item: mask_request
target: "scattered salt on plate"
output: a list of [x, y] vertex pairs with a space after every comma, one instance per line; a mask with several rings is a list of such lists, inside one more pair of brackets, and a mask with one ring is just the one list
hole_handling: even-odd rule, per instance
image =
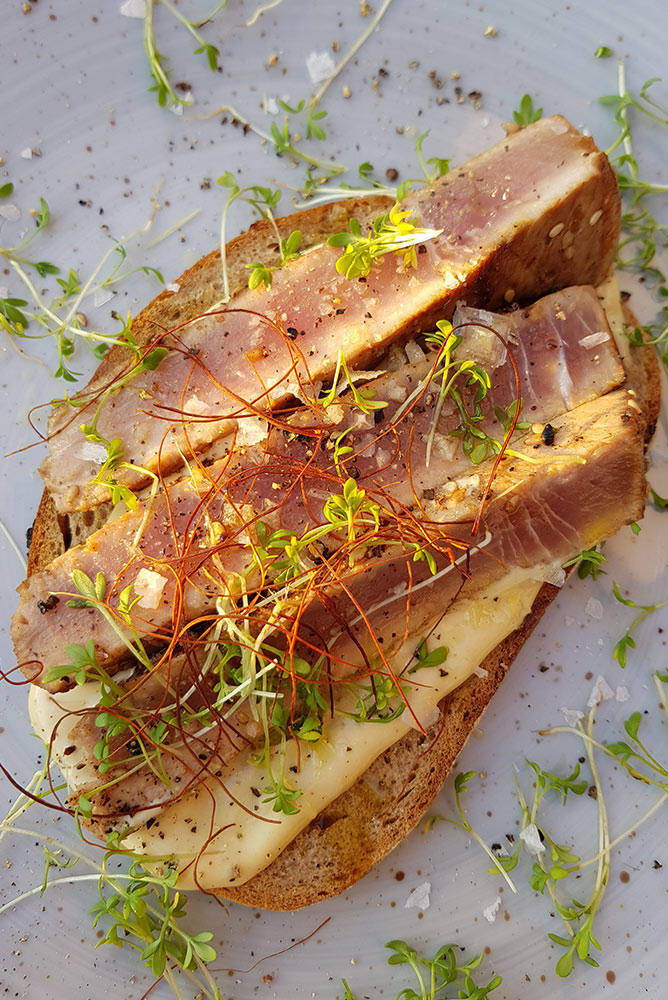
[[528, 852], [533, 855], [537, 855], [545, 851], [545, 847], [541, 840], [539, 832], [536, 824], [532, 823], [519, 833], [519, 838], [523, 841]]
[[109, 302], [114, 296], [115, 292], [107, 288], [100, 288], [95, 291], [93, 299], [93, 305], [97, 308], [102, 306]]
[[602, 620], [604, 615], [604, 609], [601, 601], [593, 597], [589, 597], [585, 606], [585, 612], [587, 616], [595, 620]]
[[497, 913], [501, 905], [501, 897], [497, 896], [496, 900], [491, 904], [482, 910], [482, 914], [487, 921], [491, 923], [495, 921]]
[[121, 15], [131, 18], [144, 19], [146, 11], [146, 5], [145, 0], [124, 0], [119, 9]]
[[578, 721], [584, 717], [584, 713], [579, 710], [562, 707], [560, 710], [561, 711], [568, 726], [575, 728]]
[[604, 677], [599, 674], [593, 686], [587, 703], [587, 707], [592, 708], [604, 701], [614, 698], [614, 692]]
[[9, 221], [17, 221], [21, 215], [20, 209], [15, 205], [9, 202], [8, 204], [0, 205], [0, 217], [1, 217]]
[[335, 69], [335, 64], [331, 55], [327, 51], [319, 52], [312, 51], [306, 59], [306, 65], [312, 84], [317, 85], [327, 80], [333, 73]]
[[425, 881], [419, 885], [413, 890], [404, 904], [405, 908], [416, 908], [424, 912], [429, 907], [430, 903], [431, 882]]

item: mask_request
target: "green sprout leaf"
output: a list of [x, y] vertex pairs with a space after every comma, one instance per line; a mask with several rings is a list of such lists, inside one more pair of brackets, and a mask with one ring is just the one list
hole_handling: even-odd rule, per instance
[[525, 93], [520, 102], [519, 109], [513, 112], [513, 118], [516, 124], [523, 127], [536, 122], [542, 117], [543, 112], [543, 108], [535, 108], [531, 96]]

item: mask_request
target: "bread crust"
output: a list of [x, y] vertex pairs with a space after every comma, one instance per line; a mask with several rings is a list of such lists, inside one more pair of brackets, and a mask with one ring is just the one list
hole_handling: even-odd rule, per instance
[[[412, 730], [374, 762], [358, 782], [330, 804], [281, 854], [270, 866], [241, 886], [221, 888], [217, 894], [246, 905], [268, 909], [291, 910], [335, 896], [361, 878], [414, 828], [439, 791], [447, 775], [519, 651], [559, 589], [544, 584], [523, 624], [490, 653], [483, 664], [487, 676], [474, 676], [440, 703], [440, 720], [425, 736]], [[133, 333], [140, 346], [149, 343], [157, 334], [201, 314], [223, 297], [219, 250], [210, 253], [181, 276], [178, 293], [162, 292], [133, 320]], [[111, 506], [105, 503], [95, 510], [59, 517], [49, 494], [45, 491], [37, 513], [29, 552], [28, 575], [43, 568], [69, 547], [80, 543], [106, 520]], [[386, 198], [369, 198], [326, 205], [277, 220], [280, 237], [299, 227], [305, 247], [323, 241], [330, 232], [345, 228], [352, 214], [363, 224], [389, 208], [392, 202]], [[251, 259], [281, 262], [274, 228], [263, 220], [227, 245], [227, 263], [231, 295], [241, 289], [247, 282], [246, 262]], [[660, 379], [657, 359], [651, 348], [633, 348], [628, 373], [643, 417], [645, 442], [651, 438], [660, 406]], [[107, 382], [124, 362], [120, 350], [112, 350], [96, 371], [95, 381]], [[629, 310], [625, 310], [628, 323], [637, 322]]]

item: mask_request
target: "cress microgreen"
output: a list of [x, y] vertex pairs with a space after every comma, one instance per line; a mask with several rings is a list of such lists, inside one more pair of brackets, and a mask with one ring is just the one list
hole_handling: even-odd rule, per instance
[[[598, 813], [599, 849], [593, 857], [583, 861], [566, 848], [566, 854], [552, 852], [552, 864], [545, 864], [541, 854], [534, 863], [531, 884], [539, 892], [549, 891], [552, 902], [563, 923], [568, 936], [549, 934], [549, 939], [565, 950], [556, 965], [556, 973], [563, 977], [571, 974], [576, 957], [592, 965], [597, 964], [591, 953], [591, 949], [600, 950], [601, 946], [593, 931], [594, 917], [601, 904], [610, 875], [610, 854], [612, 847], [626, 840], [668, 800], [668, 770], [650, 751], [639, 735], [643, 715], [635, 710], [624, 722], [625, 739], [604, 744], [592, 736], [596, 706], [593, 706], [584, 723], [579, 720], [575, 726], [561, 726], [541, 731], [540, 736], [560, 734], [578, 737], [583, 742], [593, 780]], [[633, 826], [611, 840], [608, 828], [607, 813], [602, 788], [594, 755], [595, 751], [609, 758], [622, 767], [631, 778], [656, 787], [662, 794]], [[536, 779], [533, 808], [529, 809], [518, 782], [516, 784], [522, 812], [522, 829], [537, 821], [537, 803], [548, 788], [554, 788], [562, 795], [564, 803], [569, 793], [582, 794], [588, 782], [579, 782], [579, 768], [575, 768], [568, 778], [554, 783], [554, 776], [548, 775], [532, 763]], [[591, 865], [596, 865], [595, 885], [586, 904], [574, 899], [564, 902], [565, 890], [560, 888], [561, 901], [556, 895], [556, 886], [568, 886], [569, 876], [580, 877], [579, 873]], [[655, 678], [660, 697], [665, 703], [665, 693], [661, 685], [666, 677], [656, 674]], [[551, 843], [545, 835], [545, 843]]]
[[[120, 267], [127, 255], [123, 242], [115, 241], [105, 253], [88, 280], [83, 282], [74, 268], [68, 269], [66, 278], [54, 276], [62, 274], [61, 269], [50, 261], [28, 259], [21, 252], [34, 237], [49, 224], [51, 216], [47, 202], [41, 197], [39, 210], [36, 214], [36, 226], [23, 241], [11, 247], [0, 248], [0, 256], [5, 258], [30, 294], [31, 301], [14, 297], [0, 298], [0, 324], [12, 336], [24, 339], [52, 338], [56, 344], [58, 363], [54, 376], [73, 383], [81, 374], [69, 365], [77, 343], [84, 340], [96, 358], [102, 358], [110, 347], [118, 344], [127, 346], [122, 332], [117, 337], [86, 329], [87, 319], [79, 310], [84, 298], [113, 285], [139, 271], [153, 275], [164, 283], [163, 277], [158, 269], [145, 265], [121, 272]], [[32, 269], [42, 278], [54, 277], [61, 293], [49, 301], [35, 287], [29, 273]], [[107, 274], [96, 284], [96, 279], [113, 253], [119, 258]], [[42, 331], [37, 333], [26, 332], [35, 323]]]
[[634, 634], [635, 630], [653, 613], [657, 610], [668, 605], [668, 600], [651, 604], [641, 605], [628, 598], [624, 598], [617, 583], [613, 581], [613, 594], [616, 600], [623, 605], [634, 609], [640, 612], [634, 619], [614, 648], [613, 656], [621, 668], [625, 668], [627, 664], [627, 654], [630, 649], [635, 649], [636, 645]]
[[[424, 174], [424, 179], [427, 184], [433, 183], [437, 178], [445, 176], [449, 172], [451, 160], [434, 156], [424, 159], [422, 151], [422, 147], [425, 139], [430, 135], [429, 130], [417, 137], [415, 147], [419, 162]], [[403, 200], [397, 196], [397, 201]]]
[[[144, 18], [143, 40], [146, 57], [148, 61], [150, 73], [154, 83], [148, 88], [149, 92], [155, 92], [158, 106], [180, 113], [184, 107], [192, 104], [192, 99], [179, 97], [172, 85], [166, 59], [158, 50], [155, 36], [153, 2], [147, 2]], [[228, 0], [223, 0], [204, 18], [198, 21], [189, 19], [168, 0], [161, 0], [161, 5], [166, 8], [173, 17], [180, 22], [195, 40], [197, 47], [194, 51], [196, 55], [203, 54], [211, 71], [216, 71], [219, 67], [218, 62], [220, 53], [217, 47], [204, 38], [199, 29], [211, 21], [226, 4]]]
[[599, 546], [595, 545], [590, 548], [585, 550], [563, 564], [564, 569], [568, 568], [572, 566], [577, 566], [577, 574], [580, 579], [584, 579], [589, 576], [594, 580], [598, 579], [599, 575], [607, 575], [602, 565], [607, 563], [607, 558], [601, 550], [605, 542]]
[[[464, 963], [459, 956], [461, 949], [454, 945], [442, 945], [431, 959], [418, 954], [418, 950], [399, 938], [386, 943], [385, 947], [391, 952], [386, 962], [391, 966], [409, 966], [418, 982], [418, 991], [410, 987], [401, 988], [395, 1000], [432, 1000], [454, 998], [473, 1000], [484, 1000], [502, 984], [501, 976], [495, 976], [485, 985], [476, 985], [472, 973], [480, 967], [484, 957], [483, 953]], [[345, 991], [343, 1000], [356, 1000], [346, 980], [341, 980]]]
[[430, 831], [438, 822], [446, 822], [461, 829], [470, 835], [479, 845], [493, 863], [497, 871], [501, 873], [504, 879], [513, 892], [517, 893], [517, 889], [508, 874], [502, 858], [497, 857], [469, 822], [463, 810], [461, 799], [464, 792], [468, 790], [468, 785], [471, 780], [479, 775], [474, 771], [460, 772], [454, 778], [455, 804], [459, 819], [438, 815], [429, 816], [426, 822], [425, 831]]
[[377, 264], [383, 256], [393, 253], [402, 258], [404, 269], [417, 266], [416, 246], [439, 236], [443, 231], [417, 227], [410, 219], [413, 214], [413, 210], [402, 210], [400, 204], [396, 202], [388, 214], [378, 216], [374, 221], [368, 235], [364, 235], [360, 224], [354, 219], [349, 219], [349, 231], [336, 233], [328, 238], [327, 243], [330, 247], [343, 248], [343, 252], [336, 261], [337, 272], [352, 280], [369, 275], [373, 266]]
[[[271, 287], [273, 279], [273, 272], [277, 270], [279, 266], [267, 266], [259, 262], [253, 262], [244, 266], [251, 271], [248, 283], [249, 289], [253, 290], [263, 283], [266, 289]], [[295, 229], [284, 239], [279, 237], [279, 248], [281, 256], [280, 268], [284, 266], [290, 261], [299, 257], [302, 237], [301, 231]]]
[[343, 389], [339, 385], [339, 380], [342, 372], [347, 382], [349, 392], [355, 406], [359, 408], [361, 412], [367, 414], [384, 408], [388, 405], [387, 401], [377, 400], [375, 391], [373, 387], [359, 389], [355, 383], [355, 372], [351, 373], [346, 363], [343, 350], [340, 349], [330, 389], [315, 400], [309, 400], [314, 405], [320, 406], [326, 409], [339, 399]]
[[639, 175], [639, 165], [633, 151], [632, 140], [632, 118], [639, 113], [659, 126], [668, 127], [668, 110], [651, 97], [649, 91], [659, 78], [646, 80], [636, 97], [626, 86], [624, 61], [620, 57], [618, 61], [618, 92], [600, 98], [600, 102], [611, 110], [619, 130], [618, 137], [606, 152], [609, 156], [621, 146], [624, 151], [612, 161], [622, 198], [621, 237], [617, 252], [617, 267], [639, 272], [656, 287], [660, 307], [657, 320], [642, 329], [627, 329], [631, 345], [636, 346], [646, 343], [654, 346], [664, 366], [668, 368], [668, 315], [666, 277], [656, 264], [657, 249], [664, 244], [668, 235], [668, 225], [657, 220], [647, 200], [648, 196], [668, 192], [668, 185], [644, 181]]
[[661, 497], [654, 488], [650, 486], [650, 493], [652, 505], [657, 509], [663, 511], [668, 510], [668, 498]]
[[524, 94], [520, 101], [519, 109], [513, 112], [513, 117], [514, 121], [518, 126], [523, 127], [536, 122], [542, 117], [543, 112], [543, 108], [534, 108], [533, 100], [529, 94]]
[[414, 656], [416, 662], [410, 667], [408, 672], [412, 674], [418, 670], [440, 666], [445, 663], [449, 654], [449, 649], [445, 646], [438, 646], [430, 651], [428, 647], [426, 639], [422, 638], [416, 649]]

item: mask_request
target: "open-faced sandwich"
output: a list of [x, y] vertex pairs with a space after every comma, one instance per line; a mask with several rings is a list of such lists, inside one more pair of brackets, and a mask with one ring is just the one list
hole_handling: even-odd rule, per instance
[[224, 282], [218, 251], [198, 263], [140, 314], [82, 392], [53, 410], [43, 471], [46, 489], [33, 531], [29, 570], [12, 627], [17, 658], [30, 681], [32, 722], [67, 779], [70, 807], [90, 830], [154, 864], [178, 869], [182, 888], [198, 888], [255, 906], [292, 909], [337, 893], [361, 877], [419, 821], [522, 644], [564, 580], [564, 565], [643, 514], [645, 450], [658, 409], [658, 376], [650, 348], [629, 346], [617, 286], [610, 274], [619, 228], [618, 187], [604, 154], [559, 116], [516, 131], [490, 150], [396, 204], [374, 196], [258, 223], [227, 247]]

